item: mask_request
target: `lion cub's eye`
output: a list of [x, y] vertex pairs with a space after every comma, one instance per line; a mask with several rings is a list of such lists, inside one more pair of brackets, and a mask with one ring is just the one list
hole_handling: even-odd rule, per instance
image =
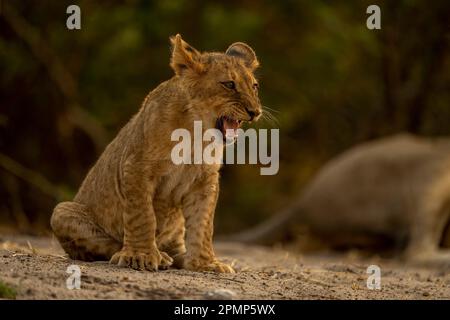
[[235, 82], [233, 81], [223, 81], [225, 82], [220, 82], [222, 85], [228, 89], [236, 90], [234, 89], [236, 89]]

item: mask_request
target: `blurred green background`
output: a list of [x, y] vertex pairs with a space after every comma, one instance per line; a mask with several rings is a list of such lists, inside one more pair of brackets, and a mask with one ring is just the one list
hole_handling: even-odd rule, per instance
[[[28, 233], [48, 232], [50, 214], [57, 201], [70, 199], [105, 146], [137, 110], [149, 90], [171, 77], [169, 36], [179, 33], [193, 46], [202, 51], [223, 51], [234, 41], [245, 41], [254, 48], [262, 65], [257, 74], [260, 81], [260, 93], [263, 104], [273, 109], [278, 123], [262, 122], [257, 125], [262, 128], [280, 128], [280, 170], [276, 176], [261, 176], [256, 165], [228, 165], [223, 168], [220, 198], [216, 215], [216, 233], [235, 232], [265, 219], [290, 203], [310, 177], [330, 158], [356, 143], [405, 130], [429, 136], [450, 135], [450, 74], [449, 45], [450, 2], [410, 0], [390, 1], [265, 1], [246, 0], [214, 1], [175, 0], [161, 1], [22, 1], [2, 0], [0, 9], [0, 224]], [[69, 31], [66, 27], [66, 7], [74, 3], [81, 7], [82, 30]], [[382, 30], [366, 29], [366, 7], [378, 3], [382, 12]]]

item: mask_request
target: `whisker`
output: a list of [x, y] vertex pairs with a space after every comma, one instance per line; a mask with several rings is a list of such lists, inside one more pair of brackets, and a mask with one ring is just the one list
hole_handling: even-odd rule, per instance
[[262, 114], [263, 119], [264, 119], [273, 126], [275, 126], [279, 127], [279, 122], [277, 118], [269, 111], [268, 110], [264, 110], [264, 112]]
[[272, 119], [277, 119], [275, 115], [271, 114], [273, 113], [268, 110], [262, 110], [264, 111], [263, 114], [265, 114], [269, 117], [274, 118]]
[[267, 113], [263, 112], [261, 116], [263, 120], [264, 120], [272, 127], [279, 127], [279, 123], [278, 122], [271, 114], [269, 117], [269, 113]]
[[267, 106], [263, 105], [262, 108], [265, 109], [269, 110], [273, 112], [279, 113], [281, 111], [273, 109]]

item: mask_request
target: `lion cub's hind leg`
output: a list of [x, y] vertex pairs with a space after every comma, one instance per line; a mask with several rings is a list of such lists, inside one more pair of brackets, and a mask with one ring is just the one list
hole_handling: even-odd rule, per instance
[[57, 205], [54, 210], [51, 219], [51, 225], [55, 235], [58, 239], [62, 247], [71, 259], [87, 261], [105, 260], [109, 260], [113, 254], [120, 250], [122, 245], [117, 241], [108, 235], [90, 219], [86, 206], [75, 202], [62, 202]]

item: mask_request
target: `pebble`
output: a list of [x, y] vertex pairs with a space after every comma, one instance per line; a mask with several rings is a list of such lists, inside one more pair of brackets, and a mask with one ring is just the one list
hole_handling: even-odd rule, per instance
[[236, 293], [234, 291], [227, 289], [214, 289], [216, 290], [209, 291], [205, 293], [204, 298], [210, 300], [231, 300], [235, 298], [236, 297]]

